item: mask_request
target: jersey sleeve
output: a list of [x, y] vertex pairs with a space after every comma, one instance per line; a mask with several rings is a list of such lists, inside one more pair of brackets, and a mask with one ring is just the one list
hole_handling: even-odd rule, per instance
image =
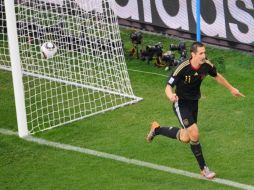
[[217, 76], [217, 70], [214, 64], [213, 64], [208, 60], [206, 60], [206, 64], [207, 63], [209, 68], [208, 73], [210, 76], [215, 77]]
[[180, 77], [180, 73], [182, 72], [178, 72], [177, 69], [168, 77], [167, 82], [167, 84], [171, 86], [172, 87], [174, 87], [179, 79]]

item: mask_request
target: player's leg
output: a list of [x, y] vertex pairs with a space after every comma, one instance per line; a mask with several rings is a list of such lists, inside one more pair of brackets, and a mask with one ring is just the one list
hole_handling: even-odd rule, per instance
[[190, 145], [192, 152], [196, 159], [199, 165], [201, 171], [201, 175], [202, 175], [207, 178], [210, 179], [214, 178], [216, 174], [215, 173], [215, 172], [209, 170], [209, 169], [206, 165], [204, 157], [202, 152], [202, 148], [200, 143], [199, 140], [199, 131], [196, 123], [193, 123], [193, 124], [188, 127], [187, 126], [187, 131], [190, 138]]
[[181, 140], [182, 142], [187, 143], [189, 142], [189, 137], [186, 130], [185, 129], [181, 129], [176, 127], [161, 127], [157, 122], [153, 122], [151, 126], [150, 132], [148, 133], [147, 138], [148, 142], [151, 142], [156, 135], [161, 135], [169, 138]]
[[156, 135], [161, 135], [174, 139], [179, 139], [180, 137], [180, 129], [176, 127], [166, 127], [160, 126], [158, 122], [154, 121], [151, 125], [150, 131], [149, 132], [147, 136], [147, 141], [150, 142], [151, 142]]
[[198, 102], [193, 101], [190, 106], [192, 113], [194, 123], [188, 123], [191, 125], [187, 126], [186, 127], [187, 131], [190, 138], [190, 146], [193, 153], [198, 163], [201, 170], [201, 174], [206, 177], [210, 179], [215, 177], [216, 174], [214, 172], [210, 171], [208, 167], [206, 165], [204, 157], [202, 152], [202, 148], [200, 143], [199, 140], [199, 131], [198, 127], [196, 123], [197, 122], [198, 108]]
[[187, 128], [181, 128], [180, 131], [179, 139], [178, 140], [184, 143], [188, 144], [190, 142], [190, 138], [186, 129]]
[[179, 133], [178, 140], [179, 140], [184, 143], [188, 143], [190, 142], [190, 138], [188, 134], [188, 132], [186, 126], [189, 126], [189, 122], [193, 122], [192, 113], [191, 114], [189, 107], [188, 109], [188, 105], [185, 100], [179, 100], [173, 104], [173, 108], [174, 112], [178, 119], [178, 120], [182, 127], [179, 131]]
[[192, 116], [191, 119], [189, 118], [184, 119], [187, 120], [184, 122], [189, 124], [185, 126], [187, 130], [188, 134], [190, 138], [190, 146], [193, 153], [198, 163], [201, 170], [203, 170], [206, 164], [204, 159], [201, 146], [199, 140], [199, 130], [197, 124], [198, 106], [198, 101], [190, 101], [187, 103]]
[[190, 146], [193, 153], [198, 163], [201, 170], [203, 170], [206, 164], [205, 165], [205, 160], [203, 156], [201, 145], [199, 141], [199, 131], [196, 123], [194, 123], [187, 127], [187, 131], [190, 138]]
[[184, 143], [189, 143], [190, 139], [189, 137], [186, 129], [174, 127], [166, 127], [160, 126], [157, 122], [153, 122], [151, 125], [151, 128], [147, 136], [147, 141], [150, 142], [151, 142], [156, 135], [162, 135], [169, 138], [176, 139], [177, 139]]
[[184, 125], [182, 121], [182, 116], [186, 117], [186, 115], [191, 116], [191, 113], [183, 106], [182, 105], [180, 109], [178, 106], [178, 102], [173, 104], [173, 109], [179, 120], [183, 128], [172, 127], [160, 126], [159, 123], [155, 122], [152, 123], [151, 128], [147, 136], [147, 141], [150, 142], [151, 142], [156, 135], [160, 135], [168, 137], [168, 138], [177, 139], [184, 143], [189, 143], [190, 139]]

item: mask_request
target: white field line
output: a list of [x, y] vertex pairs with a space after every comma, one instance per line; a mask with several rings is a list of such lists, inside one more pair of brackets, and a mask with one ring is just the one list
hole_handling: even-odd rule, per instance
[[128, 69], [128, 71], [130, 71], [142, 73], [153, 75], [156, 75], [165, 77], [169, 77], [169, 75], [165, 75], [157, 73], [149, 72], [138, 70], [132, 69]]
[[[27, 141], [34, 142], [38, 144], [56, 148], [59, 149], [77, 152], [84, 154], [90, 155], [103, 158], [114, 160], [133, 165], [140, 166], [157, 170], [165, 172], [184, 176], [197, 179], [210, 181], [211, 182], [222, 184], [224, 185], [233, 187], [246, 190], [254, 190], [254, 186], [244, 184], [232, 181], [219, 178], [216, 178], [212, 180], [208, 180], [200, 175], [190, 172], [173, 168], [161, 165], [151, 163], [134, 159], [132, 159], [125, 157], [107, 153], [93, 150], [74, 146], [46, 140], [44, 139], [38, 138], [31, 136], [29, 136], [25, 138], [22, 138]], [[5, 129], [0, 128], [0, 133], [4, 135], [11, 135], [18, 136], [18, 133]]]

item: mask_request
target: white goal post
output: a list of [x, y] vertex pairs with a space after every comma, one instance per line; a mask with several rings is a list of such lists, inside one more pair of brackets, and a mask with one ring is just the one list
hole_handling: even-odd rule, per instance
[[[0, 69], [10, 70], [12, 71], [19, 136], [22, 137], [59, 126], [107, 111], [138, 102], [143, 99], [134, 95], [131, 85], [125, 61], [121, 38], [116, 15], [114, 13], [114, 1], [106, 0], [4, 0], [4, 6], [6, 15], [7, 31], [0, 31], [0, 60], [4, 56], [3, 49], [9, 49], [10, 61], [12, 65], [3, 65], [0, 61]], [[41, 47], [45, 42], [52, 42], [57, 48], [57, 53], [51, 58], [47, 59], [42, 56]], [[8, 33], [8, 47], [2, 42]]]

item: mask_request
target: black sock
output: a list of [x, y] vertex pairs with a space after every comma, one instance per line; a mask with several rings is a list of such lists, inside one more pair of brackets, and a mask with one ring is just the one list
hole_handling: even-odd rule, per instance
[[201, 170], [203, 170], [205, 165], [206, 165], [205, 162], [202, 152], [202, 150], [201, 146], [199, 142], [195, 142], [191, 141], [190, 143], [191, 149], [194, 155], [195, 156]]
[[162, 135], [170, 138], [177, 139], [178, 139], [178, 137], [179, 133], [177, 132], [181, 129], [174, 127], [160, 127], [155, 129], [155, 134], [158, 135]]

